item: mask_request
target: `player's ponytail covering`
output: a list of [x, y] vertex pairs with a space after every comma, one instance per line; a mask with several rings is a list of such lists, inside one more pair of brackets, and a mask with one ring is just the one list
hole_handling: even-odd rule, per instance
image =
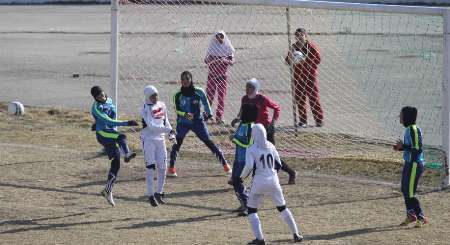
[[406, 128], [407, 127], [411, 125], [416, 124], [417, 112], [417, 108], [409, 106], [406, 106], [402, 108], [401, 111], [403, 118], [403, 124]]

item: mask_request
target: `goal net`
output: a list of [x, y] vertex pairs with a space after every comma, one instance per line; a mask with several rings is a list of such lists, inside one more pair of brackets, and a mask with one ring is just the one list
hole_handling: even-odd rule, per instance
[[[206, 90], [208, 73], [208, 67], [204, 61], [210, 38], [219, 30], [224, 30], [235, 49], [235, 62], [228, 70], [228, 84], [223, 117], [224, 125], [212, 123], [207, 126], [213, 139], [224, 152], [233, 153], [234, 146], [227, 137], [235, 131], [229, 124], [238, 113], [242, 97], [245, 93], [245, 81], [254, 77], [261, 82], [261, 93], [269, 97], [281, 106], [281, 115], [277, 124], [276, 139], [277, 148], [286, 156], [305, 158], [358, 158], [401, 162], [401, 154], [392, 151], [392, 144], [398, 139], [403, 137], [403, 127], [399, 122], [399, 110], [406, 105], [418, 107], [418, 124], [423, 130], [423, 140], [427, 161], [443, 163], [442, 143], [443, 67], [443, 15], [394, 13], [298, 7], [294, 4], [290, 6], [282, 0], [283, 6], [267, 6], [226, 1], [155, 1], [136, 0], [120, 4], [119, 23], [119, 63], [118, 106], [121, 114], [136, 118], [144, 101], [143, 89], [147, 84], [158, 87], [160, 99], [168, 105], [172, 125], [176, 125], [172, 96], [180, 87], [180, 73], [186, 70], [192, 72], [195, 85]], [[296, 41], [294, 31], [300, 27], [305, 28], [309, 38], [320, 49], [321, 61], [318, 67], [318, 86], [320, 101], [323, 112], [323, 125], [317, 128], [313, 113], [314, 108], [307, 100], [307, 118], [309, 127], [298, 127], [299, 115], [295, 105], [293, 95], [305, 91], [293, 91], [291, 68], [284, 62], [290, 45]], [[190, 132], [182, 149], [205, 152], [209, 150]], [[215, 116], [218, 101], [217, 94], [212, 103], [212, 111]]]

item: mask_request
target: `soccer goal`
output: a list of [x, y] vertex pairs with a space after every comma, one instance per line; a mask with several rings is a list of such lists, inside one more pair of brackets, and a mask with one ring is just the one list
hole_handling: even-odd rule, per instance
[[[277, 124], [276, 142], [278, 148], [284, 156], [303, 158], [357, 158], [401, 162], [401, 154], [392, 150], [392, 144], [403, 135], [403, 127], [399, 122], [399, 112], [403, 106], [410, 105], [418, 108], [418, 125], [423, 129], [425, 154], [428, 162], [436, 162], [444, 166], [446, 177], [444, 187], [449, 185], [447, 160], [449, 156], [449, 96], [450, 70], [449, 65], [450, 41], [449, 10], [444, 8], [400, 6], [292, 0], [166, 1], [130, 0], [119, 4], [117, 0], [112, 0], [111, 74], [113, 99], [117, 104], [121, 115], [136, 117], [143, 102], [143, 87], [150, 84], [154, 85], [159, 89], [160, 99], [169, 105], [172, 124], [176, 125], [172, 96], [180, 88], [179, 78], [182, 71], [189, 70], [194, 76], [195, 85], [205, 90], [209, 68], [204, 61], [209, 40], [216, 31], [224, 29], [235, 49], [235, 64], [228, 69], [228, 85], [223, 118], [225, 125], [213, 124], [207, 126], [216, 143], [225, 151], [232, 154], [234, 147], [227, 137], [235, 131], [229, 124], [239, 111], [241, 97], [245, 94], [245, 81], [253, 77], [261, 81], [261, 93], [268, 96], [281, 106], [281, 116]], [[290, 45], [295, 42], [294, 31], [302, 26], [309, 34], [309, 39], [319, 47], [321, 58], [318, 70], [318, 90], [323, 113], [323, 125], [317, 128], [309, 102], [307, 108], [308, 127], [298, 127], [299, 119], [292, 76], [292, 68], [285, 61]], [[191, 134], [185, 141], [184, 149], [204, 152], [208, 150]], [[217, 97], [212, 102], [213, 113], [217, 106]]]

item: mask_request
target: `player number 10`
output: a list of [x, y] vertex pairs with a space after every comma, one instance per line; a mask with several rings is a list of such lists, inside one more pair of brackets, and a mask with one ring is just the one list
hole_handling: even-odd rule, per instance
[[[273, 156], [270, 154], [268, 154], [267, 157], [267, 164], [268, 168], [272, 169], [273, 167]], [[261, 155], [260, 160], [261, 163], [264, 169], [266, 168], [265, 155], [263, 155], [265, 154]]]

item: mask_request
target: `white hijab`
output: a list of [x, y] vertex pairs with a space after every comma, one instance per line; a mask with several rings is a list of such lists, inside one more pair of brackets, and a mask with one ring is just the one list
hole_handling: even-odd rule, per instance
[[[210, 38], [209, 45], [207, 50], [206, 57], [211, 56], [221, 57], [234, 56], [235, 50], [228, 37], [224, 31], [220, 30], [221, 31], [218, 31]], [[220, 33], [224, 36], [224, 41], [222, 44], [217, 40], [216, 35]]]
[[263, 125], [258, 123], [259, 124], [254, 124], [252, 127], [252, 137], [254, 141], [254, 145], [255, 143], [259, 148], [263, 148], [264, 149], [269, 148], [269, 145], [267, 139], [267, 134], [264, 126]]
[[254, 92], [250, 95], [248, 95], [250, 99], [252, 99], [256, 97], [256, 96], [259, 92], [260, 88], [260, 84], [259, 80], [255, 78], [252, 78], [246, 82], [246, 84], [250, 84], [251, 85], [255, 88]]
[[149, 85], [150, 86], [146, 86], [144, 89], [145, 103], [148, 104], [152, 104], [152, 103], [149, 99], [149, 97], [153, 95], [153, 94], [157, 94], [158, 92], [155, 86]]

